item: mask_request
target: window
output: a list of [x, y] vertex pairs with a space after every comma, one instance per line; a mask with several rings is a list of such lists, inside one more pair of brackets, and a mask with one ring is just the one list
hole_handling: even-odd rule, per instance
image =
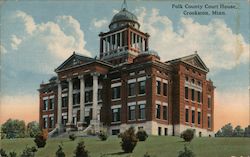
[[80, 93], [75, 93], [77, 94], [73, 94], [73, 105], [80, 104]]
[[49, 120], [50, 128], [54, 128], [54, 117], [52, 116], [53, 117], [49, 117]]
[[114, 108], [116, 109], [112, 109], [112, 122], [120, 122], [120, 108]]
[[186, 75], [185, 79], [188, 83], [189, 80], [188, 75], [187, 77]]
[[156, 118], [160, 119], [160, 105], [156, 105]]
[[146, 82], [144, 81], [140, 81], [139, 84], [139, 94], [145, 94], [146, 92]]
[[198, 82], [198, 86], [201, 86], [201, 82], [199, 80]]
[[195, 112], [196, 111], [192, 110], [192, 123], [195, 123]]
[[189, 122], [189, 109], [185, 109], [185, 122]]
[[208, 116], [208, 128], [211, 128], [211, 118], [212, 117]]
[[100, 89], [98, 89], [98, 101], [102, 100], [102, 90]]
[[54, 98], [51, 98], [50, 101], [49, 109], [54, 109]]
[[135, 83], [130, 83], [128, 86], [128, 96], [134, 96], [136, 94], [135, 91]]
[[93, 94], [92, 90], [90, 91], [85, 92], [85, 103], [92, 102], [93, 96]]
[[185, 99], [188, 99], [188, 87], [185, 87]]
[[62, 97], [62, 107], [67, 107], [68, 103], [68, 97]]
[[133, 72], [129, 73], [130, 76], [134, 76], [135, 74], [135, 72]]
[[140, 106], [139, 104], [139, 119], [146, 119], [145, 116], [145, 104], [141, 104]]
[[198, 124], [200, 124], [201, 116], [201, 112], [198, 112]]
[[43, 100], [43, 110], [48, 110], [48, 100]]
[[141, 70], [140, 72], [139, 70], [139, 74], [144, 74], [145, 72], [145, 70]]
[[120, 130], [118, 129], [113, 129], [112, 131], [112, 135], [118, 135], [120, 132]]
[[195, 90], [194, 89], [190, 90], [192, 91], [192, 101], [196, 100], [195, 99]]
[[200, 104], [201, 100], [201, 92], [199, 91], [197, 91], [197, 100]]
[[158, 135], [161, 136], [161, 127], [158, 127]]
[[43, 125], [44, 123], [43, 128], [48, 128], [48, 118], [46, 117], [44, 118], [43, 119], [44, 122]]
[[191, 81], [193, 85], [195, 82], [195, 80], [193, 79]]
[[112, 90], [112, 99], [116, 99], [120, 98], [120, 86], [116, 87], [113, 87]]
[[129, 120], [135, 120], [135, 106], [133, 105], [134, 106], [129, 106]]
[[211, 97], [208, 97], [208, 108], [211, 108]]
[[161, 83], [162, 82], [158, 81], [157, 80], [156, 85], [157, 94], [161, 94]]
[[168, 90], [168, 85], [167, 87], [168, 84], [167, 83], [163, 83], [163, 95], [166, 96], [167, 96]]
[[164, 135], [167, 136], [168, 134], [168, 128], [164, 128]]
[[168, 107], [167, 106], [163, 106], [163, 119], [166, 120], [168, 119]]

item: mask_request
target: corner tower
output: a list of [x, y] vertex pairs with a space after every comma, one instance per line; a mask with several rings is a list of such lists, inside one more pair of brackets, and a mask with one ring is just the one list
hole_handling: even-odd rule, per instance
[[100, 39], [100, 59], [109, 62], [114, 65], [118, 65], [126, 63], [132, 63], [134, 58], [140, 54], [141, 52], [149, 50], [148, 49], [148, 40], [149, 36], [148, 34], [141, 31], [140, 30], [140, 25], [136, 16], [132, 13], [127, 10], [126, 0], [124, 2], [121, 9], [118, 13], [114, 15], [109, 26], [109, 31], [104, 33], [105, 32], [101, 32], [99, 35]]

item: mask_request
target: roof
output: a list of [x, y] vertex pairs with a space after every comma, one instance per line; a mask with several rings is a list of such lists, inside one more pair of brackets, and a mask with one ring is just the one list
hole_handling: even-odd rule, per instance
[[166, 63], [172, 63], [183, 62], [187, 64], [197, 68], [206, 72], [209, 72], [209, 69], [208, 68], [197, 53], [196, 53], [194, 54], [193, 54], [186, 56], [175, 59], [165, 62]]
[[69, 69], [75, 67], [84, 65], [89, 64], [95, 62], [99, 63], [106, 66], [112, 67], [112, 65], [110, 63], [100, 60], [96, 58], [93, 58], [78, 54], [77, 55], [74, 51], [73, 54], [57, 68], [56, 67], [55, 72], [58, 72], [62, 70]]

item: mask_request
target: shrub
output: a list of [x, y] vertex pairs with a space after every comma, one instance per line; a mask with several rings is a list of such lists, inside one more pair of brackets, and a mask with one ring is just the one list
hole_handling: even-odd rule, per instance
[[133, 152], [134, 149], [136, 145], [138, 140], [137, 139], [135, 133], [135, 131], [133, 127], [131, 127], [123, 133], [120, 134], [119, 137], [122, 138], [121, 145], [122, 148], [125, 153], [129, 153]]
[[17, 157], [17, 153], [15, 152], [10, 152], [9, 155], [11, 157]]
[[147, 151], [146, 154], [145, 153], [143, 157], [151, 157], [148, 153]]
[[8, 156], [5, 151], [5, 149], [4, 151], [1, 147], [0, 152], [0, 156], [3, 157], [8, 157]]
[[186, 147], [186, 144], [184, 147], [184, 151], [180, 151], [178, 157], [195, 157], [195, 154], [190, 150]]
[[43, 132], [35, 136], [34, 142], [35, 142], [38, 148], [41, 148], [45, 146], [46, 144], [46, 139], [47, 141], [46, 134], [47, 133], [43, 133]]
[[34, 147], [26, 147], [23, 151], [20, 157], [35, 157], [35, 152], [38, 150]]
[[99, 139], [103, 140], [101, 141], [106, 141], [108, 137], [107, 133], [104, 131], [100, 131], [99, 136], [98, 134]]
[[62, 148], [60, 144], [58, 147], [59, 147], [57, 151], [56, 152], [56, 157], [65, 157], [65, 153], [64, 153]]
[[76, 139], [76, 135], [74, 134], [70, 134], [69, 137], [70, 140], [73, 141]]
[[186, 130], [181, 133], [181, 139], [182, 137], [185, 141], [186, 142], [191, 142], [191, 141], [194, 137], [194, 130], [190, 129], [188, 129]]
[[75, 156], [76, 157], [89, 157], [89, 153], [88, 155], [89, 152], [86, 150], [85, 149], [84, 141], [80, 141], [82, 142], [79, 142], [75, 151], [74, 150]]
[[147, 131], [141, 130], [139, 130], [136, 135], [137, 139], [140, 141], [145, 141], [146, 140], [148, 136], [146, 132]]

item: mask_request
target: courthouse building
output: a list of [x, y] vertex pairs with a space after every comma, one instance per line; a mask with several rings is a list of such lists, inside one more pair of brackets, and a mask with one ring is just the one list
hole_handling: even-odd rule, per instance
[[[214, 136], [214, 86], [212, 81], [207, 79], [207, 74], [209, 70], [197, 53], [195, 52], [187, 56], [167, 61], [162, 61], [160, 57], [156, 52], [149, 49], [149, 41], [150, 35], [140, 30], [140, 24], [136, 16], [124, 7], [113, 17], [109, 27], [109, 32], [100, 32], [100, 48], [99, 57], [92, 58], [81, 55], [74, 52], [71, 56], [55, 69], [56, 76], [51, 78], [47, 83], [42, 83], [39, 88], [40, 98], [40, 115], [39, 122], [41, 128], [61, 132], [72, 130], [91, 130], [98, 131], [103, 127], [107, 128], [110, 134], [117, 134], [133, 126], [136, 130], [143, 129], [149, 134], [156, 135], [179, 135], [184, 130], [188, 128], [195, 129], [197, 136]], [[171, 53], [170, 49], [163, 53]]]

